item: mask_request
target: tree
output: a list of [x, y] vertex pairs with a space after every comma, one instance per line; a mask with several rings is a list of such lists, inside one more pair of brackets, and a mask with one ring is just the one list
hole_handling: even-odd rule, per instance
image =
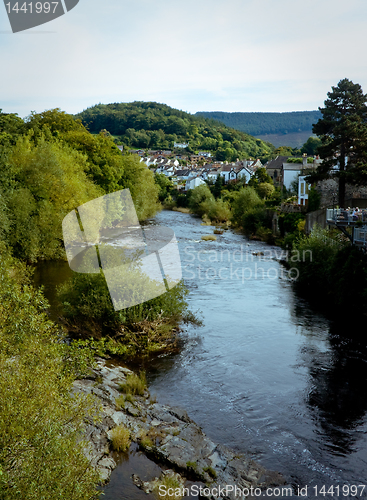
[[300, 151], [302, 154], [306, 153], [311, 156], [317, 154], [317, 150], [318, 148], [321, 144], [321, 140], [317, 137], [310, 136], [308, 140], [304, 143]]
[[317, 150], [324, 161], [315, 172], [308, 176], [308, 181], [313, 182], [324, 179], [330, 178], [332, 170], [338, 165], [338, 170], [334, 173], [339, 179], [339, 205], [344, 207], [346, 183], [361, 184], [367, 182], [367, 108], [366, 103], [367, 97], [363, 92], [361, 86], [347, 79], [343, 79], [327, 94], [329, 98], [324, 101], [324, 108], [319, 108], [323, 116], [313, 126], [313, 131], [321, 140], [321, 144]]
[[217, 177], [212, 191], [215, 197], [215, 198], [219, 198], [221, 195], [221, 191], [224, 184], [223, 179], [223, 177], [219, 174]]
[[158, 198], [159, 192], [159, 187], [154, 178], [154, 174], [141, 162], [138, 155], [128, 154], [122, 155], [123, 163], [123, 174], [119, 182], [120, 188], [121, 189], [129, 188], [139, 220], [144, 220], [155, 215], [161, 208]]

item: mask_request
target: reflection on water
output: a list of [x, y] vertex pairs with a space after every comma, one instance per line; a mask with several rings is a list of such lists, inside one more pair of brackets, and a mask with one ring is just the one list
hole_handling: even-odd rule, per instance
[[[367, 344], [363, 337], [365, 328], [353, 323], [352, 313], [346, 324], [329, 320], [296, 293], [283, 268], [275, 258], [280, 250], [258, 242], [248, 242], [240, 235], [229, 231], [217, 236], [217, 241], [202, 241], [200, 236], [214, 232], [212, 227], [200, 225], [200, 219], [176, 212], [163, 212], [149, 223], [172, 227], [178, 239], [185, 281], [190, 291], [189, 301], [192, 310], [202, 310], [204, 327], [184, 327], [184, 348], [179, 354], [160, 357], [146, 364], [151, 393], [156, 395], [160, 402], [184, 407], [209, 436], [242, 452], [247, 452], [265, 466], [282, 472], [293, 485], [322, 485], [365, 484], [367, 465], [367, 394], [365, 390], [367, 379]], [[112, 477], [123, 488], [124, 482], [130, 480], [119, 467]], [[134, 488], [123, 495], [127, 500], [137, 498]], [[107, 487], [105, 500], [119, 498], [109, 494]]]
[[[303, 485], [344, 484], [362, 482], [366, 475], [367, 449], [367, 396], [363, 388], [367, 379], [366, 346], [362, 339], [349, 339], [358, 330], [357, 325], [334, 323], [313, 308], [295, 292], [277, 260], [268, 257], [271, 250], [275, 257], [280, 251], [258, 242], [246, 242], [242, 236], [227, 231], [214, 242], [201, 242], [201, 234], [212, 234], [213, 228], [201, 226], [199, 220], [184, 214], [164, 212], [157, 217], [158, 222], [172, 227], [178, 237], [186, 282], [190, 290], [190, 306], [203, 312], [204, 326], [200, 328], [186, 327], [187, 344], [180, 356], [157, 359], [149, 367], [151, 390], [164, 402], [182, 405], [210, 436], [243, 452], [247, 451], [266, 466], [284, 473], [291, 483]], [[232, 257], [225, 261], [214, 257], [228, 249]]]

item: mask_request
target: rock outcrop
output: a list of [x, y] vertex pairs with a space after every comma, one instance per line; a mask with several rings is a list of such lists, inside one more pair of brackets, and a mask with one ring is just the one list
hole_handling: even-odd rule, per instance
[[139, 444], [148, 456], [155, 461], [165, 465], [186, 477], [209, 484], [211, 489], [217, 486], [232, 485], [242, 489], [254, 487], [264, 489], [268, 487], [284, 484], [284, 480], [280, 474], [268, 471], [258, 464], [244, 455], [240, 455], [225, 446], [216, 443], [206, 436], [199, 426], [189, 418], [185, 410], [160, 404], [151, 399], [148, 391], [145, 391], [144, 396], [134, 396], [133, 402], [124, 402], [123, 407], [115, 400], [121, 396], [120, 385], [126, 381], [126, 376], [133, 373], [128, 369], [120, 366], [108, 366], [104, 360], [98, 359], [96, 368], [92, 370], [89, 378], [75, 381], [73, 390], [94, 395], [102, 405], [102, 417], [99, 423], [90, 422], [87, 431], [87, 438], [90, 444], [90, 448], [87, 453], [93, 465], [99, 470], [102, 482], [107, 482], [116, 464], [111, 455], [111, 430], [122, 423], [130, 432], [131, 439]]

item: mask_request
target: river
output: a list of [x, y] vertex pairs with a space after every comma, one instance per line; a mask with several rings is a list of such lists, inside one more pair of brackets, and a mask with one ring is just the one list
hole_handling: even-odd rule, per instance
[[[201, 225], [201, 219], [177, 212], [164, 211], [147, 223], [168, 226], [174, 230], [179, 244], [184, 280], [190, 291], [189, 302], [192, 311], [200, 310], [204, 325], [200, 327], [189, 325], [183, 328], [184, 347], [179, 354], [159, 357], [146, 365], [150, 391], [160, 402], [183, 407], [210, 437], [239, 451], [248, 453], [268, 469], [280, 471], [293, 486], [308, 487], [308, 496], [313, 497], [317, 488], [334, 486], [334, 496], [339, 485], [339, 496], [360, 498], [361, 487], [355, 496], [349, 486], [367, 483], [367, 349], [364, 337], [366, 330], [349, 310], [345, 322], [333, 321], [321, 313], [322, 303], [317, 311], [295, 292], [292, 281], [278, 260], [282, 250], [260, 242], [250, 241], [232, 231], [226, 231], [214, 241], [201, 241], [201, 235], [213, 234], [213, 227]], [[123, 463], [113, 472], [111, 485], [126, 480]], [[105, 489], [106, 500], [114, 499], [112, 486]], [[140, 498], [140, 493], [123, 496], [129, 499]]]

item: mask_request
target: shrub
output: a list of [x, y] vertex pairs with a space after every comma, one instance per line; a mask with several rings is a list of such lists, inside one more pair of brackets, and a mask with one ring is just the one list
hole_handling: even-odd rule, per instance
[[[84, 337], [92, 336], [97, 338], [105, 334], [113, 335], [118, 332], [121, 325], [131, 325], [145, 320], [153, 321], [159, 318], [180, 318], [187, 310], [186, 298], [188, 291], [182, 281], [165, 293], [150, 300], [115, 312], [105, 278], [102, 274], [91, 274], [73, 273], [71, 278], [58, 288], [58, 296], [63, 308], [63, 315], [73, 324], [83, 324]], [[146, 285], [139, 280], [130, 280], [130, 293], [134, 294], [139, 293], [139, 287]], [[99, 333], [96, 327], [98, 323]]]
[[211, 192], [209, 188], [206, 184], [204, 184], [194, 188], [191, 193], [189, 201], [189, 208], [195, 213], [201, 217], [206, 211], [202, 208], [201, 209], [201, 204], [205, 201], [210, 200], [214, 200], [214, 197]]
[[262, 226], [267, 226], [267, 215], [266, 210], [261, 207], [256, 207], [251, 209], [250, 209], [242, 215], [241, 219], [241, 224], [243, 228], [245, 234], [248, 235], [255, 234], [258, 229]]
[[245, 213], [256, 208], [262, 207], [264, 204], [253, 187], [248, 186], [242, 188], [237, 194], [232, 203], [232, 220], [235, 225], [241, 226], [243, 222], [242, 219]]
[[147, 386], [145, 373], [141, 372], [139, 375], [134, 373], [128, 374], [124, 383], [120, 384], [120, 390], [126, 394], [143, 396]]
[[228, 202], [221, 199], [208, 199], [203, 201], [199, 206], [201, 212], [207, 216], [211, 221], [218, 222], [225, 222], [229, 220], [231, 216], [231, 213]]
[[124, 395], [121, 395], [116, 398], [115, 402], [117, 410], [120, 410], [124, 408], [125, 406], [125, 399]]
[[130, 436], [130, 432], [122, 423], [116, 427], [110, 432], [110, 436], [112, 444], [114, 450], [119, 451], [127, 451], [131, 443]]
[[217, 474], [214, 468], [210, 466], [203, 468], [203, 471], [208, 473], [211, 478], [215, 479], [217, 478]]
[[[170, 476], [166, 475], [161, 477], [158, 482], [153, 491], [154, 496], [159, 500], [180, 500], [184, 497], [180, 493], [182, 490], [182, 485], [179, 480], [174, 477], [175, 476]], [[165, 487], [161, 490], [159, 489], [160, 485]], [[173, 494], [168, 494], [169, 490], [171, 493], [171, 489], [173, 490]]]
[[60, 332], [44, 312], [48, 305], [41, 292], [32, 287], [25, 268], [1, 251], [0, 266], [0, 431], [0, 499], [44, 500], [68, 499], [79, 500], [98, 498], [96, 488], [98, 475], [84, 455], [85, 444], [83, 440], [86, 416], [94, 419], [97, 410], [92, 400], [80, 395], [72, 395], [71, 388], [78, 364], [68, 346], [61, 341]]

